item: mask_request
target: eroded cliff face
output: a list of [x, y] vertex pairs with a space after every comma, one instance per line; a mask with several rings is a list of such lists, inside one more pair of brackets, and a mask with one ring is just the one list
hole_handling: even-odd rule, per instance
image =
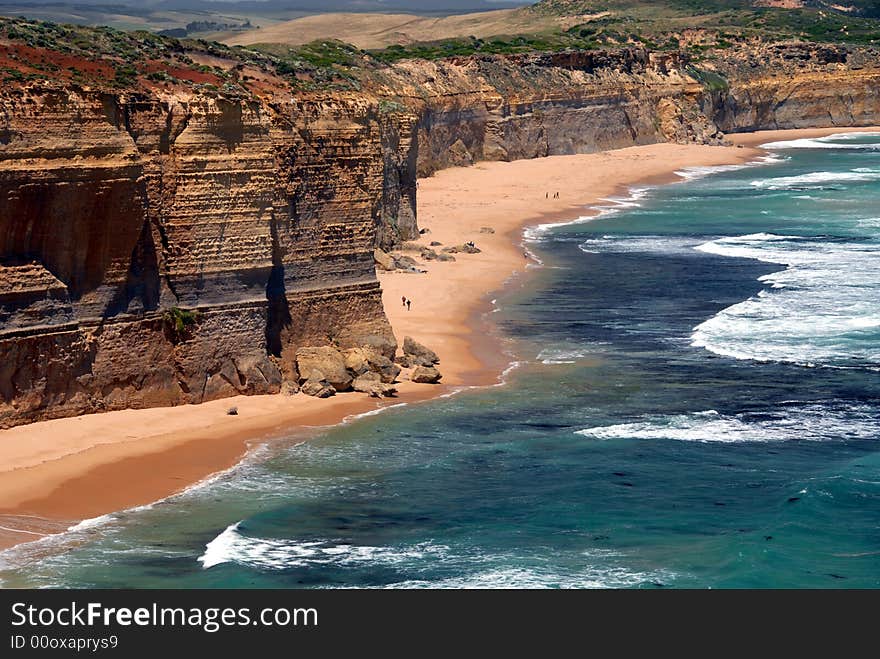
[[757, 43], [726, 53], [709, 64], [708, 68], [722, 75], [726, 82], [707, 93], [703, 109], [724, 132], [817, 127], [876, 125], [880, 119], [880, 56], [874, 49], [857, 49], [841, 46], [800, 44], [766, 45]]
[[875, 49], [798, 43], [772, 44], [756, 42], [705, 54], [696, 62], [679, 53], [652, 53], [640, 48], [501, 57], [483, 56], [435, 61], [404, 61], [370, 80], [371, 92], [403, 102], [417, 117], [417, 176], [426, 176], [445, 167], [467, 165], [480, 160], [508, 160], [588, 152], [663, 141], [710, 144], [723, 142], [723, 133], [784, 128], [873, 125], [880, 119], [880, 54]]
[[880, 123], [877, 58], [872, 53], [783, 47], [763, 57], [747, 49], [695, 67], [676, 55], [632, 50], [403, 62], [365, 72], [359, 92], [292, 92], [279, 81], [260, 80], [253, 94], [226, 94], [191, 86], [109, 91], [61, 80], [5, 85], [0, 90], [0, 427], [100, 410], [192, 403], [233, 395], [277, 392], [285, 379], [295, 379], [295, 352], [301, 346], [374, 347], [391, 356], [396, 344], [383, 310], [372, 257], [374, 246], [388, 247], [418, 235], [415, 180], [442, 168], [485, 160], [505, 160], [587, 152], [661, 141], [721, 143], [723, 130]]
[[278, 392], [283, 377], [295, 377], [293, 353], [301, 345], [374, 346], [391, 355], [396, 345], [383, 310], [372, 257], [387, 161], [375, 102], [347, 96], [300, 98], [281, 105], [199, 96], [181, 99], [30, 86], [2, 91], [6, 136], [0, 149], [0, 423], [5, 426], [33, 420], [110, 409], [198, 402], [243, 393]]
[[638, 48], [609, 52], [580, 52], [500, 57], [481, 56], [432, 62], [416, 61], [401, 62], [383, 76], [373, 91], [397, 99], [416, 112], [418, 149], [417, 174], [422, 177], [445, 167], [467, 165], [480, 160], [508, 160], [589, 152], [661, 141], [712, 143], [722, 140], [717, 128], [702, 112], [699, 105], [705, 90], [700, 83], [687, 75], [677, 54], [652, 54]]

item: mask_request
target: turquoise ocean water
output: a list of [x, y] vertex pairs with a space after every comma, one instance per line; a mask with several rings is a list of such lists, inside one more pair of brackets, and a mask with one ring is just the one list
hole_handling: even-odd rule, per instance
[[294, 436], [259, 449], [237, 468], [170, 500], [81, 524], [65, 535], [0, 553], [0, 579], [5, 586], [148, 587], [880, 587], [880, 133], [771, 144], [770, 156], [751, 166], [688, 170], [682, 183], [634, 191], [628, 199], [609, 200], [597, 219], [529, 230], [525, 241], [544, 264], [497, 300], [493, 316], [514, 363], [503, 384], [355, 420], [299, 445]]

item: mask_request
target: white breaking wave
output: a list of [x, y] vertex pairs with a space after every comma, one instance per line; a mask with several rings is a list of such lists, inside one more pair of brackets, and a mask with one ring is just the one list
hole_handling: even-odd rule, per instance
[[597, 346], [606, 345], [598, 341], [591, 346], [554, 347], [542, 349], [536, 358], [544, 364], [573, 364], [582, 359], [595, 355]]
[[674, 254], [689, 254], [699, 244], [699, 240], [688, 237], [655, 235], [651, 236], [632, 236], [620, 234], [622, 235], [604, 235], [600, 237], [586, 239], [579, 245], [579, 249], [585, 253], [641, 253]]
[[344, 418], [341, 423], [347, 424], [356, 421], [360, 419], [379, 415], [393, 409], [408, 406], [408, 403], [395, 403], [393, 404], [386, 404], [365, 412], [349, 415]]
[[225, 563], [233, 563], [250, 567], [274, 570], [332, 564], [347, 566], [367, 563], [391, 565], [423, 560], [430, 555], [441, 556], [447, 551], [448, 547], [427, 543], [398, 547], [359, 546], [325, 540], [306, 541], [254, 538], [243, 535], [240, 530], [241, 521], [231, 525], [206, 545], [205, 553], [197, 559], [205, 569]]
[[580, 435], [596, 439], [646, 439], [733, 443], [740, 442], [761, 442], [803, 440], [817, 441], [844, 437], [850, 439], [877, 439], [880, 435], [880, 418], [872, 408], [858, 405], [836, 408], [816, 404], [794, 407], [781, 407], [768, 413], [742, 413], [735, 415], [726, 415], [713, 410], [678, 415], [656, 416], [637, 422], [594, 427], [575, 432]]
[[565, 226], [587, 222], [596, 219], [596, 215], [579, 216], [579, 217], [569, 221], [550, 223], [545, 223], [526, 228], [523, 233], [524, 239], [530, 242], [540, 241], [544, 235], [553, 229]]
[[675, 171], [675, 174], [686, 180], [694, 180], [720, 173], [736, 171], [753, 168], [757, 166], [774, 164], [782, 162], [788, 159], [777, 154], [768, 154], [757, 158], [756, 160], [740, 164], [686, 167], [681, 170]]
[[594, 213], [577, 217], [573, 220], [541, 224], [526, 228], [523, 233], [525, 241], [534, 242], [542, 240], [548, 232], [557, 228], [589, 222], [619, 211], [640, 206], [639, 201], [647, 195], [652, 188], [646, 187], [635, 187], [630, 189], [628, 197], [610, 197], [602, 200], [610, 203], [606, 205], [598, 205], [590, 208]]
[[497, 564], [515, 560], [515, 556], [488, 554], [455, 553], [447, 546], [428, 541], [412, 545], [392, 546], [372, 546], [354, 545], [325, 540], [306, 541], [247, 537], [240, 532], [241, 521], [231, 525], [206, 545], [205, 553], [197, 559], [205, 569], [228, 563], [264, 570], [281, 570], [293, 568], [306, 568], [330, 565], [346, 568], [388, 566], [419, 573], [429, 568], [435, 562], [457, 570], [458, 576], [440, 579], [413, 579], [390, 584], [385, 588], [491, 588], [498, 589], [521, 588], [613, 588], [630, 587], [653, 582], [669, 582], [675, 576], [667, 571], [642, 572], [617, 564], [623, 559], [613, 552], [587, 551], [583, 553], [584, 565], [575, 570], [533, 567], [510, 567]]
[[[542, 240], [550, 230], [562, 227], [584, 223], [642, 206], [641, 201], [646, 198], [657, 186], [633, 186], [628, 191], [628, 195], [624, 197], [609, 197], [601, 200], [609, 203], [596, 205], [591, 207], [593, 214], [581, 216], [569, 221], [546, 223], [526, 228], [523, 233], [525, 241], [536, 242]], [[673, 172], [685, 181], [700, 178], [719, 173], [778, 163], [788, 159], [776, 154], [767, 154], [747, 163], [730, 165], [689, 167]]]
[[628, 196], [624, 197], [607, 197], [600, 200], [609, 203], [592, 206], [591, 210], [595, 211], [594, 219], [603, 218], [636, 208], [642, 207], [642, 200], [646, 198], [654, 188], [652, 187], [633, 187], [628, 190]]
[[751, 181], [750, 185], [759, 189], [774, 190], [793, 190], [810, 189], [826, 187], [830, 184], [853, 182], [867, 182], [880, 180], [880, 171], [863, 168], [846, 172], [832, 172], [824, 171], [792, 176], [776, 177]]
[[857, 133], [841, 133], [819, 138], [806, 138], [773, 142], [762, 144], [761, 148], [774, 150], [795, 149], [844, 149], [867, 150], [880, 150], [880, 143], [867, 144], [851, 143], [850, 141], [866, 137], [880, 137], [880, 132], [859, 132]]
[[830, 140], [835, 140], [844, 141], [860, 139], [866, 137], [880, 137], [880, 132], [876, 131], [862, 130], [854, 131], [833, 134], [819, 139]]
[[751, 258], [766, 262], [785, 265], [790, 257], [789, 254], [774, 253], [769, 250], [761, 250], [762, 244], [776, 242], [801, 240], [798, 236], [781, 235], [760, 232], [736, 237], [727, 237], [699, 244], [693, 248], [706, 253], [744, 258]]
[[675, 576], [667, 571], [647, 572], [634, 571], [621, 567], [584, 567], [583, 572], [559, 571], [550, 569], [524, 568], [512, 567], [491, 569], [440, 580], [411, 580], [390, 584], [385, 588], [396, 589], [566, 589], [626, 588], [652, 583], [668, 584]]
[[710, 241], [698, 246], [699, 251], [731, 257], [747, 258], [789, 266], [782, 270], [759, 278], [768, 288], [742, 302], [726, 308], [692, 330], [691, 344], [720, 355], [746, 360], [790, 362], [806, 366], [827, 365], [841, 367], [857, 367], [880, 364], [880, 343], [876, 330], [880, 323], [880, 244], [873, 242], [842, 243], [823, 239], [759, 233]]
[[91, 537], [104, 527], [119, 521], [124, 514], [135, 513], [149, 510], [156, 504], [146, 504], [117, 512], [86, 519], [63, 529], [53, 530], [46, 533], [38, 533], [35, 540], [15, 545], [0, 552], [0, 569], [9, 569], [27, 562], [34, 557], [38, 558], [48, 554], [66, 544], [74, 544]]

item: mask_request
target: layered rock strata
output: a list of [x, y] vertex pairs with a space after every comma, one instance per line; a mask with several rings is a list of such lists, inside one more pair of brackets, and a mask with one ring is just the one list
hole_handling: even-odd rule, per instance
[[418, 144], [417, 175], [426, 176], [445, 167], [467, 165], [479, 160], [509, 160], [589, 152], [664, 141], [719, 143], [721, 134], [699, 109], [705, 87], [686, 73], [680, 56], [672, 53], [650, 53], [641, 49], [504, 56], [480, 56], [431, 62], [402, 61], [381, 78], [382, 85], [374, 84], [373, 91], [393, 98], [417, 113], [416, 135]]
[[100, 410], [199, 402], [242, 393], [278, 392], [283, 378], [295, 379], [295, 349], [302, 345], [333, 344], [347, 348], [369, 345], [392, 357], [396, 343], [383, 311], [373, 261], [386, 162], [376, 103], [353, 97], [297, 99], [282, 107], [216, 98], [164, 99], [32, 86], [4, 89], [0, 95], [6, 123], [0, 165], [0, 426]]
[[874, 49], [858, 49], [835, 45], [793, 44], [768, 45], [757, 43], [749, 47], [733, 49], [705, 66], [707, 70], [717, 72], [721, 77], [717, 84], [710, 85], [703, 102], [703, 109], [724, 132], [819, 127], [877, 125], [880, 121], [880, 54]]

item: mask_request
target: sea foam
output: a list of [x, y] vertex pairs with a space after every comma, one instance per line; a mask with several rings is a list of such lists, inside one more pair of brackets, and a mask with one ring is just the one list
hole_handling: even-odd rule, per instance
[[[586, 223], [605, 216], [641, 206], [640, 201], [651, 191], [651, 187], [631, 187], [627, 196], [621, 197], [608, 197], [600, 200], [608, 203], [588, 207], [593, 213], [569, 220], [558, 222], [545, 223], [526, 228], [523, 233], [524, 240], [528, 242], [539, 242], [547, 239], [552, 230], [563, 227]], [[569, 237], [561, 240], [571, 240]]]
[[642, 585], [668, 584], [675, 579], [675, 575], [665, 570], [650, 572], [639, 571], [617, 566], [606, 567], [594, 566], [585, 566], [581, 571], [545, 569], [529, 567], [498, 567], [438, 580], [410, 580], [390, 584], [384, 587], [392, 589], [490, 589], [498, 590], [519, 589], [581, 589], [630, 588]]
[[818, 441], [841, 437], [871, 440], [880, 437], [880, 420], [875, 409], [861, 404], [839, 404], [835, 406], [820, 404], [793, 404], [779, 407], [768, 411], [748, 412], [730, 415], [711, 410], [675, 415], [659, 415], [628, 423], [591, 427], [575, 432], [579, 435], [600, 440], [620, 439], [667, 440], [734, 443], [803, 440]]
[[856, 133], [840, 133], [818, 138], [804, 138], [792, 140], [787, 140], [765, 143], [760, 146], [765, 149], [777, 150], [796, 149], [842, 149], [865, 150], [880, 150], [880, 144], [874, 143], [853, 143], [854, 140], [866, 137], [880, 137], [880, 132], [858, 132]]
[[853, 170], [844, 172], [821, 171], [798, 175], [754, 180], [750, 185], [756, 188], [774, 191], [785, 190], [798, 190], [827, 188], [831, 185], [856, 182], [867, 182], [880, 180], [880, 171], [863, 168], [858, 168], [862, 171]]
[[561, 364], [573, 364], [588, 357], [594, 357], [601, 346], [608, 345], [603, 342], [592, 342], [587, 345], [578, 345], [549, 347], [542, 349], [537, 356], [537, 360], [546, 365]]
[[880, 323], [880, 273], [876, 266], [880, 257], [880, 243], [873, 241], [843, 242], [819, 238], [757, 233], [706, 242], [696, 247], [699, 251], [729, 257], [746, 258], [788, 266], [758, 279], [768, 287], [744, 301], [726, 308], [693, 329], [691, 344], [719, 355], [740, 359], [788, 362], [804, 366], [875, 367], [880, 361], [880, 342], [876, 329]]
[[344, 567], [381, 564], [396, 565], [421, 561], [430, 556], [442, 556], [449, 548], [428, 542], [411, 545], [391, 546], [374, 546], [356, 545], [330, 540], [271, 539], [247, 536], [241, 532], [242, 521], [229, 526], [206, 545], [205, 551], [197, 560], [207, 569], [226, 563], [234, 563], [248, 567], [270, 570], [277, 570], [333, 565]]

